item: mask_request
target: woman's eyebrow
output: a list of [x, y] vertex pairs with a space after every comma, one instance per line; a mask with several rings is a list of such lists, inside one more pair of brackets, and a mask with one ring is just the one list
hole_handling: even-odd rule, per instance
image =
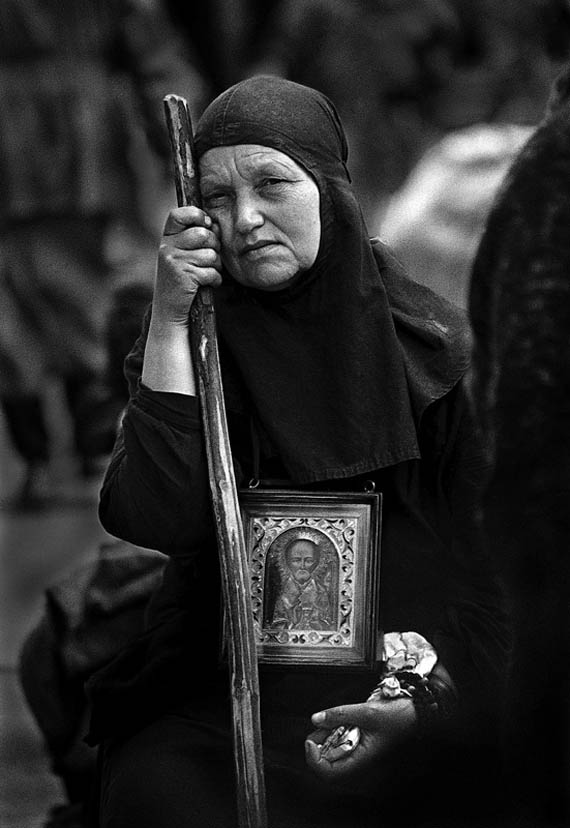
[[224, 179], [213, 176], [204, 175], [200, 179], [200, 184], [202, 191], [209, 189], [208, 188], [212, 190], [217, 189], [226, 189], [231, 186], [231, 182]]
[[283, 175], [294, 176], [297, 174], [295, 170], [287, 165], [276, 161], [267, 161], [255, 168], [255, 173], [258, 175], [285, 176]]

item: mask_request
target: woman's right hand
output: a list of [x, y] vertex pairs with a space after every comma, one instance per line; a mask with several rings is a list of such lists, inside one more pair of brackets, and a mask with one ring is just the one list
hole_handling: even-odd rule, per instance
[[206, 213], [198, 207], [185, 206], [171, 210], [166, 221], [159, 250], [153, 302], [153, 317], [163, 325], [171, 325], [187, 327], [189, 310], [199, 287], [204, 285], [217, 286], [221, 283], [221, 269], [220, 246], [217, 227]]
[[187, 206], [174, 209], [168, 214], [159, 250], [151, 317], [145, 350], [142, 373], [142, 382], [148, 387], [157, 391], [173, 392], [195, 396], [197, 392], [196, 381], [188, 337], [189, 311], [199, 287], [205, 285], [216, 286], [221, 283], [221, 269], [220, 246], [217, 227], [202, 209]]

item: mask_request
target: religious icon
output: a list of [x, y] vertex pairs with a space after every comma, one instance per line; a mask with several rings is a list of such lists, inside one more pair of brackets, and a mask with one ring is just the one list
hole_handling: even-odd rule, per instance
[[295, 663], [367, 666], [376, 660], [377, 618], [378, 609], [381, 494], [330, 494], [249, 490], [241, 494], [245, 538], [250, 560], [252, 607], [260, 662], [275, 664]]
[[281, 533], [279, 549], [274, 549], [278, 545], [276, 540], [268, 551], [266, 570], [267, 586], [267, 596], [266, 608], [268, 625], [274, 629], [331, 630], [337, 627], [338, 609], [335, 601], [337, 590], [339, 561], [331, 542], [324, 533], [317, 530], [300, 531], [293, 529]]

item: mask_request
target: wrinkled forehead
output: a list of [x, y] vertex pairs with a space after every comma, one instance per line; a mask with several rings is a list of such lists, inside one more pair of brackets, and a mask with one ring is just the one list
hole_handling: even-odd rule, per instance
[[343, 129], [334, 106], [324, 95], [308, 87], [275, 77], [261, 76], [240, 82], [223, 93], [206, 108], [196, 127], [195, 144], [198, 157], [214, 147], [248, 144], [272, 147], [288, 155], [311, 172], [346, 176], [345, 163], [347, 156], [347, 146]]
[[290, 156], [272, 147], [244, 144], [227, 146], [213, 147], [205, 152], [199, 160], [201, 186], [204, 194], [210, 186], [216, 186], [221, 183], [231, 183], [235, 176], [244, 181], [254, 181], [259, 175], [266, 176], [273, 176], [284, 175], [313, 180], [310, 173]]

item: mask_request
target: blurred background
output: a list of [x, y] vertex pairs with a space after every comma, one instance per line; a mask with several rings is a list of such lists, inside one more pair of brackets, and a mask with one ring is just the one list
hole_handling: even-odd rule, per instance
[[[391, 244], [411, 275], [465, 308], [469, 271], [491, 202], [511, 161], [544, 115], [553, 80], [566, 62], [570, 37], [569, 0], [282, 0], [42, 0], [1, 0], [0, 9], [0, 551], [0, 824], [5, 828], [80, 826], [94, 758], [81, 741], [86, 716], [79, 689], [84, 678], [139, 626], [146, 593], [160, 570], [160, 559], [112, 540], [97, 524], [97, 493], [126, 397], [121, 363], [133, 342], [152, 289], [155, 250], [166, 211], [175, 204], [161, 100], [170, 91], [186, 96], [194, 119], [212, 97], [232, 83], [258, 72], [277, 74], [319, 88], [335, 102], [349, 137], [349, 166], [370, 232]], [[112, 574], [124, 589], [103, 607], [98, 588]], [[90, 639], [86, 620], [92, 612], [115, 632]]]

